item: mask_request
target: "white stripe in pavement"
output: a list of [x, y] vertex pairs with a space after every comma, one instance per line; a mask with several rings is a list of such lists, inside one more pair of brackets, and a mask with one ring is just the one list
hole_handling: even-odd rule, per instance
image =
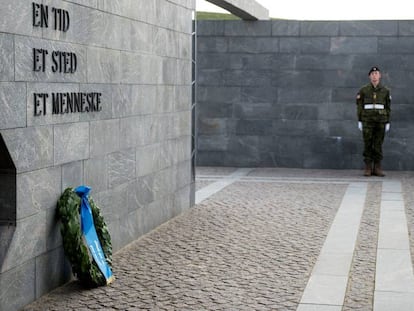
[[[248, 176], [240, 178], [239, 182], [257, 182], [270, 183], [268, 182], [277, 183], [333, 183], [348, 184], [353, 181], [360, 181], [358, 180], [354, 180], [334, 179], [329, 178], [329, 179], [306, 178], [291, 178], [285, 177], [287, 178], [281, 177], [277, 178], [271, 177], [253, 177]], [[203, 176], [197, 176], [196, 181], [212, 181], [220, 178], [215, 177]]]
[[389, 182], [383, 182], [380, 215], [376, 269], [376, 277], [374, 297], [374, 311], [390, 311], [388, 310], [408, 311], [413, 310], [414, 302], [414, 278], [410, 251], [408, 230], [401, 185], [400, 181], [391, 181]]
[[[365, 182], [366, 177], [344, 178], [320, 177], [272, 177], [250, 176], [245, 176], [240, 179], [240, 182], [261, 182], [266, 183], [270, 182], [285, 183], [310, 183], [314, 184], [327, 183], [344, 184], [348, 184], [352, 182]], [[196, 181], [215, 181], [218, 179], [223, 178], [223, 176], [201, 175], [196, 176]], [[370, 178], [370, 182], [381, 181], [383, 180], [379, 177]]]
[[344, 301], [348, 279], [361, 218], [363, 211], [367, 189], [367, 182], [356, 182], [350, 183], [345, 194], [328, 234], [304, 292], [300, 303], [296, 311], [325, 310], [341, 310]]
[[253, 169], [251, 168], [240, 168], [231, 174], [226, 176], [222, 179], [207, 186], [197, 191], [195, 195], [195, 204], [197, 204], [201, 202], [224, 188], [229, 185], [240, 179], [241, 177], [245, 176], [250, 173]]
[[[314, 181], [310, 179], [304, 180], [287, 180], [279, 179], [281, 180], [269, 179], [249, 179], [247, 180], [243, 178], [242, 178], [237, 181], [243, 183], [270, 183], [291, 184], [340, 184], [344, 184], [348, 185], [350, 183], [347, 181], [334, 180], [328, 181]], [[217, 181], [217, 178], [213, 178], [209, 179], [205, 178], [206, 179], [197, 179], [197, 181]]]

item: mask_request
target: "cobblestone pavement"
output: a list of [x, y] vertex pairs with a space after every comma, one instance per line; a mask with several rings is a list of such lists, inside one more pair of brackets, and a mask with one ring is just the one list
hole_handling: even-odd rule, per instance
[[[374, 177], [369, 179], [360, 176], [360, 171], [300, 170], [281, 169], [256, 169], [179, 216], [162, 225], [116, 253], [113, 259], [115, 282], [107, 287], [85, 290], [75, 281], [61, 287], [28, 306], [23, 310], [217, 310], [296, 310], [313, 268], [350, 180], [369, 182], [367, 195], [345, 297], [343, 310], [372, 310], [375, 275], [376, 245], [375, 241], [377, 237], [382, 179]], [[414, 173], [392, 172], [386, 178], [401, 180], [403, 186], [410, 234], [414, 235]], [[234, 168], [197, 168], [197, 190], [234, 172]], [[414, 242], [412, 237], [410, 241], [413, 250]]]

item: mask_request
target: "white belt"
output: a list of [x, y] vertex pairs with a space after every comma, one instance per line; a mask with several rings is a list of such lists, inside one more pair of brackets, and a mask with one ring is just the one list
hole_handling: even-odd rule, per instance
[[364, 109], [384, 109], [384, 105], [382, 104], [365, 104], [364, 107]]

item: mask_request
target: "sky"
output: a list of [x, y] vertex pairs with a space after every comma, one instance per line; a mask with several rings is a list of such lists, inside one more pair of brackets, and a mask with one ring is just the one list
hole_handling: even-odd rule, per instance
[[[272, 18], [303, 20], [410, 20], [414, 19], [414, 12], [411, 8], [411, 1], [405, 0], [379, 0], [375, 1], [365, 0], [347, 0], [343, 1], [333, 0], [255, 0], [268, 9]], [[197, 11], [204, 11], [228, 13], [228, 12], [204, 0], [196, 0], [196, 7]]]

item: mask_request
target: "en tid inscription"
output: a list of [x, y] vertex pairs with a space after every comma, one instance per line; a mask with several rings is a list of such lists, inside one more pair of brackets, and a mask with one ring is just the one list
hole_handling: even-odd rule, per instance
[[54, 30], [65, 32], [68, 31], [70, 24], [70, 16], [68, 11], [63, 9], [52, 7], [49, 11], [49, 6], [32, 2], [33, 22], [33, 26], [35, 27], [48, 28], [49, 26], [50, 17], [51, 17]]

